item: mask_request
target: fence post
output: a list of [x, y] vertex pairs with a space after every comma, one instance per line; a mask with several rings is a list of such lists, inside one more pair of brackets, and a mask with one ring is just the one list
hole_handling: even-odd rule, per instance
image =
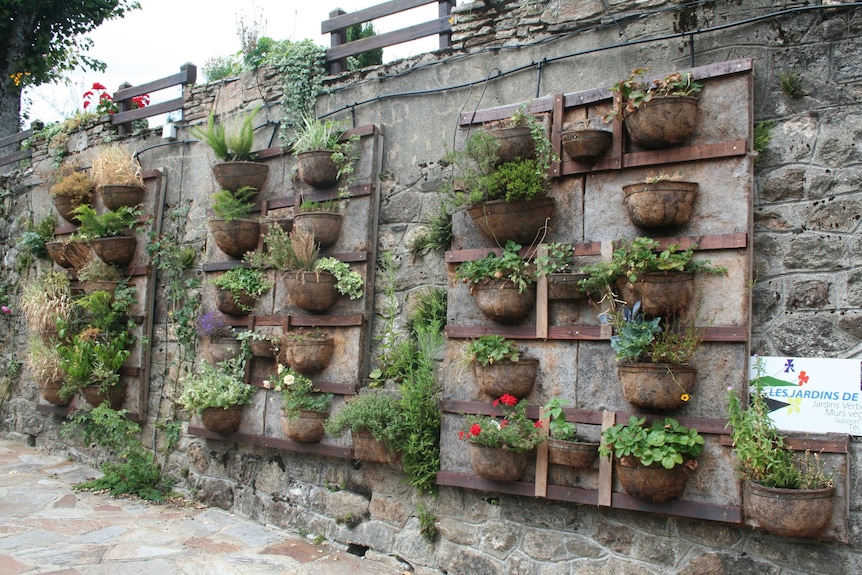
[[[117, 124], [117, 132], [119, 136], [129, 135], [131, 132], [131, 123]], [[131, 110], [130, 100], [122, 100], [115, 102], [118, 107], [118, 112], [120, 113]], [[118, 91], [133, 87], [131, 83], [125, 82], [118, 87]]]
[[[335, 47], [347, 43], [347, 32], [344, 28], [331, 32], [331, 47]], [[346, 57], [335, 61], [331, 61], [329, 72], [332, 76], [338, 74], [347, 69]], [[331, 19], [347, 13], [343, 9], [337, 8], [329, 13], [329, 18]]]
[[[449, 17], [453, 8], [456, 6], [456, 0], [439, 0], [438, 9], [438, 17]], [[439, 48], [443, 49], [451, 47], [451, 30], [448, 32], [439, 34]]]

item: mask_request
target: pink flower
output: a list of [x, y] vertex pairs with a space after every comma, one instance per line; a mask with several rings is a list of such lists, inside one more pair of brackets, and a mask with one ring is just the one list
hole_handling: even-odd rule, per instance
[[1, 310], [3, 314], [10, 315], [12, 313], [10, 308], [4, 305], [5, 306], [0, 307], [0, 312]]

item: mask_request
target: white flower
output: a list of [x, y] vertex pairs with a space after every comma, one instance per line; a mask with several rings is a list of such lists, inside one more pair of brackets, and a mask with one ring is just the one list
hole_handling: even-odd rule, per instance
[[266, 379], [264, 380], [263, 380], [262, 384], [265, 389], [272, 389], [272, 386], [270, 380]]

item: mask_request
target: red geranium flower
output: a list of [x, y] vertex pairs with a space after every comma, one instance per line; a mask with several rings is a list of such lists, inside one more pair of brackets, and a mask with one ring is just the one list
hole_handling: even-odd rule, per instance
[[481, 426], [478, 424], [473, 424], [470, 429], [470, 432], [471, 436], [478, 436], [481, 432]]
[[499, 402], [504, 404], [508, 406], [515, 406], [518, 402], [517, 398], [509, 394], [505, 394], [499, 398]]
[[92, 87], [93, 90], [106, 90], [107, 88], [103, 85], [101, 83], [95, 82]]

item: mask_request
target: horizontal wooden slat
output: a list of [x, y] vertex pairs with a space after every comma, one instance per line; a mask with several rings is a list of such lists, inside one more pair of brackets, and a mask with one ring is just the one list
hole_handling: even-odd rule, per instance
[[602, 331], [602, 327], [597, 325], [588, 325], [570, 326], [550, 326], [548, 332], [548, 339], [555, 340], [607, 340], [610, 336], [603, 336]]
[[33, 150], [29, 148], [27, 149], [18, 151], [2, 157], [0, 157], [0, 166], [3, 166], [18, 162], [23, 159], [31, 158], [33, 154]]
[[690, 162], [699, 160], [714, 159], [746, 155], [748, 152], [746, 140], [736, 140], [736, 141], [688, 146], [663, 150], [657, 150], [629, 153], [624, 154], [622, 158], [622, 167], [627, 168], [647, 166], [653, 166], [670, 163]]
[[124, 112], [119, 112], [111, 115], [111, 124], [115, 125], [122, 124], [182, 109], [184, 105], [183, 97]]
[[115, 101], [119, 101], [129, 99], [133, 97], [157, 91], [177, 85], [190, 84], [196, 82], [196, 66], [190, 63], [182, 65], [179, 72], [170, 76], [138, 85], [122, 89], [114, 93], [112, 97]]
[[295, 442], [290, 440], [243, 433], [232, 433], [224, 434], [213, 432], [202, 427], [188, 426], [188, 434], [211, 439], [235, 442], [283, 450], [347, 459], [352, 457], [352, 448], [316, 443], [305, 443]]
[[[323, 315], [319, 316], [305, 315], [266, 315], [254, 316], [255, 326], [280, 326], [284, 325], [285, 320], [289, 320], [290, 327], [344, 327], [361, 326], [364, 322], [364, 317], [361, 313], [351, 315]], [[226, 317], [226, 322], [235, 327], [248, 327], [249, 318], [245, 317]]]
[[27, 139], [33, 135], [33, 129], [29, 129], [1, 138], [0, 139], [0, 149], [5, 147], [22, 141]]
[[[225, 271], [236, 267], [249, 267], [246, 262], [239, 260], [227, 260], [229, 261], [211, 262], [203, 265], [201, 269], [205, 272]], [[368, 252], [350, 252], [326, 254], [326, 257], [333, 257], [341, 261], [348, 263], [363, 263], [368, 261], [369, 256]]]
[[452, 339], [473, 338], [479, 337], [485, 335], [501, 335], [510, 339], [536, 339], [536, 326], [514, 326], [494, 325], [472, 326], [464, 326], [446, 325], [445, 332], [448, 338]]
[[554, 96], [545, 96], [543, 97], [523, 102], [479, 110], [474, 112], [462, 113], [459, 117], [459, 126], [463, 127], [468, 125], [477, 124], [510, 118], [513, 114], [526, 104], [528, 113], [535, 114], [547, 112], [551, 111], [553, 107]]
[[437, 34], [447, 33], [452, 30], [447, 15], [430, 21], [394, 31], [365, 38], [327, 49], [326, 54], [327, 61], [334, 61], [371, 50], [386, 47]]
[[[793, 435], [788, 434], [785, 438], [786, 442], [791, 449], [797, 451], [806, 451], [844, 454], [849, 453], [850, 445], [849, 436], [844, 434], [823, 434], [817, 437], [813, 434]], [[721, 438], [721, 445], [728, 447], [732, 446], [731, 438], [729, 436]]]
[[323, 21], [321, 25], [321, 33], [325, 34], [344, 29], [356, 24], [363, 23], [418, 7], [430, 4], [436, 4], [440, 0], [391, 0], [354, 12], [340, 15]]
[[742, 523], [742, 509], [738, 506], [730, 506], [691, 501], [673, 500], [656, 503], [633, 497], [625, 493], [615, 492], [612, 495], [612, 502], [611, 507], [621, 509], [662, 514], [736, 524]]

